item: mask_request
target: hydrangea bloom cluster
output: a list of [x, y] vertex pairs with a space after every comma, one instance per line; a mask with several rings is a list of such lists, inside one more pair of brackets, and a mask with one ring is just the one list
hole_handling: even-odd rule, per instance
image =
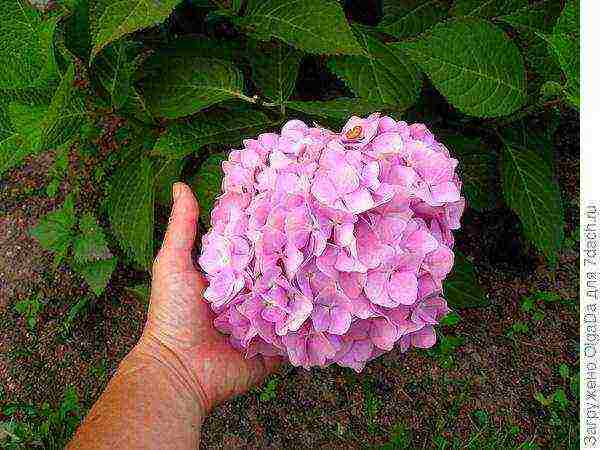
[[442, 282], [453, 267], [453, 230], [458, 229], [465, 203], [455, 169], [458, 163], [423, 124], [410, 124], [375, 113], [364, 119], [352, 116], [339, 134], [292, 119], [284, 125], [280, 134], [269, 133], [244, 141], [244, 149], [232, 151], [223, 165], [223, 191], [211, 214], [212, 229], [203, 237], [199, 262], [210, 283], [204, 295], [216, 313], [215, 326], [230, 337], [231, 343], [251, 357], [257, 354], [286, 356], [293, 365], [306, 368], [334, 363], [361, 371], [366, 362], [392, 349], [397, 342], [402, 352], [411, 347], [428, 348], [436, 342], [434, 326], [449, 310], [442, 296]]

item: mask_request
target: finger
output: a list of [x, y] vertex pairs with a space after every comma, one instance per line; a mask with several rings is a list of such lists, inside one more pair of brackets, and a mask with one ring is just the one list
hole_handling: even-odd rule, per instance
[[193, 270], [193, 265], [191, 256], [195, 241], [198, 219], [199, 209], [198, 204], [194, 195], [190, 188], [184, 183], [175, 183], [173, 186], [173, 205], [170, 219], [161, 250], [159, 252], [155, 266], [168, 267], [170, 271], [178, 271]]

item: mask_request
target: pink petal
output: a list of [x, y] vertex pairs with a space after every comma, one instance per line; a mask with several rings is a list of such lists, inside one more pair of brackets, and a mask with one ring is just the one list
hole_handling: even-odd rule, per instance
[[374, 314], [371, 306], [371, 302], [363, 295], [359, 295], [358, 297], [352, 299], [352, 308], [353, 306], [352, 314], [362, 319], [367, 319], [373, 316]]
[[295, 275], [304, 260], [304, 256], [292, 243], [288, 242], [286, 245], [284, 262], [286, 273], [291, 280]]
[[375, 137], [370, 144], [371, 150], [370, 155], [376, 158], [382, 158], [402, 152], [403, 148], [403, 140], [399, 133], [392, 132], [387, 132]]
[[329, 307], [325, 306], [317, 305], [312, 309], [311, 318], [315, 331], [320, 332], [325, 331], [329, 328], [331, 320]]
[[460, 198], [460, 193], [455, 183], [449, 181], [445, 182], [431, 186], [431, 192], [434, 202], [439, 203], [446, 203], [458, 201]]
[[335, 267], [336, 261], [338, 257], [339, 252], [337, 248], [331, 245], [327, 245], [326, 249], [322, 255], [316, 258], [316, 265], [319, 270], [326, 275], [334, 279], [337, 279], [338, 272]]
[[362, 292], [362, 290], [366, 282], [366, 274], [357, 272], [340, 272], [338, 281], [343, 292], [350, 298], [354, 299], [358, 297]]
[[413, 305], [417, 298], [417, 289], [418, 287], [417, 278], [414, 273], [406, 272], [396, 272], [392, 274], [388, 287], [388, 293], [391, 299], [400, 304]]
[[436, 337], [435, 330], [430, 326], [426, 326], [420, 330], [410, 335], [412, 346], [419, 348], [429, 348], [433, 346], [436, 341]]
[[309, 358], [312, 365], [324, 366], [327, 360], [335, 355], [335, 349], [329, 340], [321, 333], [317, 333], [311, 335], [308, 339], [308, 346], [307, 344]]
[[335, 187], [330, 179], [325, 176], [317, 176], [311, 188], [311, 192], [317, 200], [325, 205], [330, 206], [334, 205], [338, 197]]
[[367, 273], [367, 279], [365, 287], [365, 293], [372, 303], [377, 304], [382, 306], [386, 306], [390, 304], [390, 300], [387, 293], [387, 286], [389, 274], [386, 272], [374, 270]]
[[392, 323], [385, 319], [381, 318], [376, 318], [371, 320], [372, 325], [370, 335], [373, 344], [383, 350], [389, 351], [393, 348], [394, 344], [398, 337], [397, 329]]
[[367, 188], [359, 188], [343, 196], [344, 201], [349, 210], [356, 214], [359, 214], [368, 210], [374, 207], [375, 203]]
[[331, 312], [331, 316], [329, 328], [329, 333], [339, 335], [344, 335], [348, 330], [350, 326], [352, 319], [352, 313], [344, 308], [333, 307]]

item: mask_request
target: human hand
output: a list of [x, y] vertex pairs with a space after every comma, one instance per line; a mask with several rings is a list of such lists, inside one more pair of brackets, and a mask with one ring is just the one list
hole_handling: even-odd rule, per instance
[[132, 353], [138, 352], [167, 366], [199, 399], [206, 410], [233, 396], [244, 392], [259, 382], [277, 366], [281, 359], [257, 356], [248, 360], [237, 350], [230, 345], [226, 337], [216, 330], [213, 325], [214, 316], [208, 304], [201, 298], [207, 283], [192, 263], [192, 252], [195, 240], [199, 208], [191, 189], [183, 183], [176, 183], [173, 187], [174, 202], [168, 227], [162, 247], [154, 261], [151, 295], [147, 321], [140, 341]]

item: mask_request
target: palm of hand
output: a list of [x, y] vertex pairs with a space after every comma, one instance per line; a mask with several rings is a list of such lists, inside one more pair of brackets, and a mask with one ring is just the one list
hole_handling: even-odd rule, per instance
[[191, 258], [191, 252], [194, 242], [198, 213], [196, 200], [187, 186], [179, 184], [181, 193], [175, 202], [169, 227], [163, 246], [154, 264], [152, 288], [148, 317], [141, 343], [157, 357], [174, 366], [184, 368], [185, 374], [180, 374], [206, 399], [207, 407], [211, 407], [234, 395], [241, 393], [260, 381], [273, 369], [277, 362], [274, 358], [256, 357], [248, 360], [230, 345], [227, 338], [217, 331], [213, 325], [214, 314], [201, 297], [206, 285], [203, 278], [194, 267]]

